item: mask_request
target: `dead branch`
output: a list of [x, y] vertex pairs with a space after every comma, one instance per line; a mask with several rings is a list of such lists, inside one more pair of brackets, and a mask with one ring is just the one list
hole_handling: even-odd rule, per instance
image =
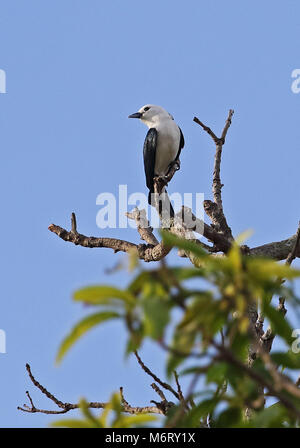
[[[280, 261], [281, 260], [286, 260], [291, 251], [295, 247], [295, 243], [298, 236], [294, 235], [289, 238], [281, 241], [275, 242], [270, 243], [255, 247], [250, 250], [249, 255], [261, 257], [260, 256], [269, 258]], [[300, 250], [299, 245], [295, 253], [296, 257], [300, 257]]]
[[289, 254], [286, 260], [286, 264], [288, 265], [292, 265], [291, 264], [296, 257], [299, 252], [300, 246], [300, 221], [299, 221], [295, 239], [294, 247], [293, 248]]
[[188, 406], [183, 394], [180, 383], [179, 384], [179, 379], [178, 375], [176, 371], [174, 371], [174, 375], [177, 387], [177, 390], [181, 404], [185, 407], [186, 410], [189, 410], [189, 406]]
[[151, 244], [146, 245], [142, 244], [138, 245], [127, 241], [113, 238], [101, 238], [90, 236], [86, 236], [75, 231], [74, 230], [74, 218], [76, 221], [76, 216], [72, 212], [72, 230], [68, 231], [62, 227], [52, 224], [47, 228], [66, 242], [70, 242], [76, 245], [91, 248], [99, 248], [101, 247], [113, 249], [115, 253], [120, 251], [128, 253], [136, 252], [139, 258], [147, 262], [154, 261], [158, 261], [165, 257], [170, 252], [171, 248], [166, 246], [162, 241], [154, 246]]
[[174, 390], [172, 386], [171, 386], [167, 383], [164, 382], [158, 377], [144, 364], [139, 355], [137, 351], [134, 352], [134, 353], [139, 364], [144, 371], [150, 376], [159, 384], [165, 389], [169, 391], [179, 400], [180, 400], [179, 394]]
[[204, 203], [205, 211], [210, 218], [216, 230], [224, 234], [228, 238], [232, 240], [233, 238], [231, 230], [227, 223], [227, 221], [223, 210], [222, 195], [221, 191], [223, 186], [221, 182], [220, 173], [222, 150], [225, 143], [226, 136], [229, 129], [234, 111], [230, 109], [228, 115], [227, 119], [220, 138], [218, 138], [212, 130], [201, 122], [197, 117], [194, 117], [194, 121], [202, 127], [211, 137], [215, 143], [216, 147], [213, 176], [213, 180], [212, 189], [214, 198], [214, 202], [207, 200]]
[[166, 412], [162, 409], [161, 403], [158, 403], [158, 406], [135, 407], [132, 406], [125, 400], [122, 387], [120, 387], [120, 390], [121, 402], [123, 406], [123, 412], [126, 412], [132, 414], [150, 413], [161, 414], [165, 415]]
[[[54, 410], [49, 410], [37, 408], [34, 404], [31, 396], [27, 390], [26, 392], [30, 405], [24, 404], [23, 407], [18, 406], [18, 410], [29, 413], [41, 413], [51, 415], [64, 414], [72, 410], [81, 408], [79, 403], [74, 403], [63, 402], [57, 398], [35, 379], [31, 371], [30, 365], [26, 363], [26, 369], [30, 379], [34, 385], [36, 387], [60, 409]], [[123, 389], [121, 386], [120, 391], [122, 407], [122, 411], [126, 413], [135, 414], [148, 413], [163, 414], [165, 415], [167, 411], [174, 403], [169, 402], [164, 398], [161, 403], [156, 403], [156, 406], [132, 407], [124, 398]], [[87, 407], [91, 409], [104, 409], [108, 403], [102, 402], [87, 402]]]
[[127, 212], [126, 215], [129, 219], [133, 219], [136, 222], [137, 228], [142, 240], [151, 245], [155, 246], [159, 244], [158, 240], [156, 238], [153, 234], [153, 229], [150, 225], [147, 219], [145, 210], [139, 210], [138, 208], [134, 208], [131, 212]]

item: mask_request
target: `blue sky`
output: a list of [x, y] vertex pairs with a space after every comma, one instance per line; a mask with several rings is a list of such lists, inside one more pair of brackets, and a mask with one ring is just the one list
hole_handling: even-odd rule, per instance
[[[7, 354], [0, 354], [0, 427], [44, 427], [54, 418], [48, 416], [24, 414], [15, 409], [26, 401], [25, 392], [29, 388], [37, 405], [49, 408], [49, 403], [33, 387], [26, 376], [25, 363], [29, 362], [36, 377], [62, 400], [74, 402], [83, 395], [90, 400], [104, 401], [122, 385], [129, 403], [141, 406], [154, 397], [147, 378], [132, 359], [124, 361], [125, 332], [120, 324], [109, 324], [90, 333], [72, 350], [60, 367], [54, 367], [54, 358], [61, 339], [83, 314], [83, 309], [71, 301], [72, 292], [82, 286], [100, 283], [126, 284], [129, 275], [124, 271], [108, 276], [104, 271], [125, 257], [104, 249], [86, 249], [65, 243], [46, 229], [51, 222], [68, 227], [71, 211], [77, 212], [79, 231], [97, 236], [114, 236], [139, 241], [133, 229], [98, 229], [96, 225], [96, 196], [102, 192], [117, 193], [119, 184], [127, 184], [129, 193], [145, 190], [141, 146], [147, 129], [139, 122], [127, 120], [127, 116], [146, 103], [160, 104], [172, 113], [184, 132], [186, 143], [181, 159], [182, 167], [170, 184], [169, 191], [202, 192], [210, 199], [214, 149], [211, 141], [192, 120], [195, 114], [218, 133], [222, 128], [229, 108], [234, 108], [235, 115], [224, 150], [222, 170], [224, 207], [235, 234], [250, 228], [254, 230], [250, 246], [285, 238], [295, 232], [299, 218], [299, 191], [300, 135], [299, 118], [300, 96], [291, 92], [292, 70], [299, 68], [300, 4], [296, 1], [204, 1], [154, 0], [150, 3], [137, 1], [55, 0], [50, 1], [0, 1], [0, 69], [5, 70], [7, 78], [7, 94], [0, 94], [1, 187], [2, 267], [0, 327], [7, 333]], [[162, 375], [164, 354], [149, 342], [142, 351], [143, 359]], [[178, 261], [172, 254], [169, 262]]]

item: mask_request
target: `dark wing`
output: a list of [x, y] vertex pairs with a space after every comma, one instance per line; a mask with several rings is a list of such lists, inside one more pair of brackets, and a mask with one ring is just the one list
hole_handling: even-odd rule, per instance
[[179, 149], [177, 154], [175, 160], [178, 160], [181, 152], [181, 150], [184, 146], [185, 143], [183, 134], [180, 128], [178, 126], [180, 133], [180, 138]]
[[144, 163], [144, 167], [146, 179], [146, 184], [151, 193], [154, 191], [154, 182], [153, 182], [155, 167], [156, 150], [157, 142], [157, 129], [151, 128], [148, 132], [145, 139], [143, 151]]

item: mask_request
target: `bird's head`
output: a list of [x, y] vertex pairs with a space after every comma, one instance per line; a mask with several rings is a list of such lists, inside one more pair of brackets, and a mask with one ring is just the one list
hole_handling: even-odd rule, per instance
[[172, 119], [173, 121], [173, 118], [165, 109], [160, 106], [148, 104], [139, 109], [139, 111], [131, 115], [129, 115], [129, 118], [137, 118], [139, 119], [146, 124], [149, 128], [153, 127], [159, 123], [161, 121], [165, 119]]

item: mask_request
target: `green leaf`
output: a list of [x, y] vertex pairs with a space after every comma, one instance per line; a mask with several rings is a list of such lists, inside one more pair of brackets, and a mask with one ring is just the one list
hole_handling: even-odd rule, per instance
[[144, 313], [144, 324], [145, 334], [149, 335], [153, 339], [157, 340], [161, 339], [165, 331], [165, 329], [170, 319], [170, 304], [165, 300], [161, 298], [157, 297], [151, 297], [153, 298], [148, 298], [143, 301], [142, 306]]
[[99, 419], [96, 418], [90, 410], [88, 406], [88, 404], [85, 399], [81, 399], [79, 403], [79, 406], [82, 413], [86, 419], [86, 420], [91, 426], [92, 427], [97, 428], [101, 428], [103, 427]]
[[199, 375], [207, 372], [207, 368], [206, 366], [202, 367], [198, 365], [199, 366], [195, 366], [187, 368], [180, 372], [180, 376], [194, 374], [199, 374]]
[[[175, 351], [175, 352], [170, 352], [167, 363], [167, 374], [169, 378], [177, 367], [177, 366], [183, 362], [184, 362], [188, 355], [191, 351], [194, 346], [197, 334], [197, 329], [194, 321], [182, 328], [180, 327], [180, 323], [176, 328], [173, 336], [173, 340], [171, 346]], [[180, 356], [181, 353], [187, 356]], [[179, 356], [176, 352], [180, 353]]]
[[263, 314], [269, 319], [271, 327], [275, 334], [280, 336], [286, 341], [288, 345], [291, 345], [293, 341], [292, 334], [292, 329], [288, 322], [283, 313], [276, 309], [272, 306], [265, 302], [263, 304]]
[[74, 293], [73, 299], [76, 301], [81, 301], [88, 304], [93, 305], [104, 305], [111, 304], [113, 305], [115, 300], [120, 301], [130, 306], [134, 306], [136, 301], [133, 295], [126, 291], [121, 290], [117, 288], [110, 286], [102, 285], [104, 286], [92, 286], [80, 289]]
[[213, 427], [222, 428], [229, 428], [238, 427], [241, 425], [239, 424], [243, 422], [243, 416], [242, 409], [237, 407], [232, 407], [227, 409], [220, 414], [215, 422], [214, 421]]
[[235, 243], [239, 246], [241, 245], [252, 236], [253, 232], [253, 230], [252, 229], [248, 229], [240, 234], [236, 237], [235, 238]]
[[74, 326], [69, 335], [63, 340], [61, 344], [56, 358], [56, 362], [58, 363], [62, 360], [65, 355], [75, 343], [79, 338], [92, 328], [101, 323], [108, 320], [118, 318], [121, 316], [117, 313], [108, 311], [106, 312], [101, 312], [90, 315], [82, 320]]
[[190, 411], [187, 416], [185, 422], [184, 422], [187, 427], [199, 427], [200, 419], [205, 418], [209, 415], [213, 415], [215, 411], [215, 409], [219, 401], [216, 397], [215, 397], [208, 399], [204, 400]]
[[233, 269], [234, 269], [235, 273], [237, 273], [241, 272], [242, 266], [242, 258], [239, 245], [235, 243], [236, 244], [233, 244], [228, 254], [228, 260], [229, 260], [231, 264]]
[[194, 267], [186, 268], [180, 267], [176, 267], [174, 268], [169, 268], [169, 270], [172, 274], [177, 280], [177, 281], [181, 282], [192, 278], [201, 277], [203, 276], [203, 270], [199, 268]]
[[246, 358], [247, 359], [250, 341], [250, 338], [248, 333], [246, 333], [236, 332], [232, 339], [231, 345], [231, 349], [235, 356], [244, 362]]
[[144, 271], [140, 273], [134, 279], [128, 286], [128, 290], [131, 294], [135, 295], [139, 294], [142, 289], [144, 285], [144, 284], [151, 280], [152, 275], [157, 272], [157, 270], [153, 271], [148, 270], [150, 271]]
[[300, 270], [294, 269], [289, 266], [284, 264], [280, 264], [277, 262], [269, 259], [257, 258], [247, 258], [247, 264], [248, 270], [250, 274], [255, 276], [258, 280], [269, 280], [271, 279], [276, 280], [279, 278], [292, 279], [296, 278], [300, 276]]
[[290, 418], [286, 409], [279, 403], [275, 403], [275, 404], [261, 411], [256, 413], [246, 426], [253, 428], [280, 428], [284, 427], [284, 422], [289, 420]]
[[112, 426], [114, 428], [129, 428], [142, 427], [146, 427], [145, 423], [153, 422], [157, 420], [157, 417], [149, 415], [150, 414], [141, 414], [139, 415], [127, 416], [123, 416], [123, 415], [117, 420], [116, 420]]
[[144, 336], [144, 329], [142, 325], [140, 328], [131, 331], [130, 333], [127, 341], [125, 355], [126, 357], [131, 353], [139, 349], [143, 340]]
[[206, 258], [209, 256], [201, 246], [190, 240], [180, 238], [169, 232], [163, 231], [161, 231], [162, 236], [163, 240], [166, 245], [173, 246], [186, 251], [191, 252], [197, 256], [202, 258]]
[[296, 369], [300, 369], [300, 359], [299, 354], [294, 353], [290, 351], [288, 352], [275, 352], [271, 354], [272, 359], [276, 364], [280, 365], [285, 368]]
[[53, 422], [49, 425], [52, 427], [69, 428], [93, 428], [94, 426], [95, 425], [91, 425], [91, 423], [85, 420], [75, 419], [62, 419]]
[[228, 366], [225, 362], [217, 362], [208, 368], [207, 373], [206, 380], [207, 384], [213, 382], [218, 384], [219, 385], [223, 385], [225, 380], [227, 376]]

